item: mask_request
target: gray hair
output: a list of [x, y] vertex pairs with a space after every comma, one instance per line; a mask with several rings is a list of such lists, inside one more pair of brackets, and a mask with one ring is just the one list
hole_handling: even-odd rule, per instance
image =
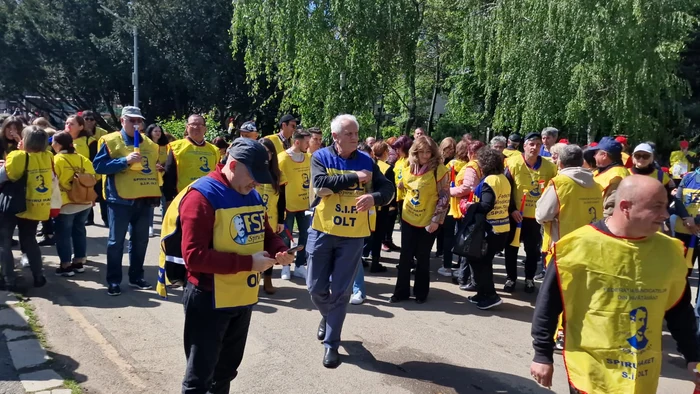
[[583, 151], [579, 146], [575, 145], [565, 145], [559, 149], [559, 162], [562, 168], [577, 167], [583, 166]]
[[502, 136], [496, 136], [492, 138], [490, 142], [490, 146], [493, 146], [493, 144], [498, 143], [502, 143], [505, 145], [507, 145], [507, 141], [506, 137]]
[[547, 127], [543, 129], [541, 133], [542, 137], [548, 136], [552, 136], [556, 139], [559, 133], [559, 130], [553, 127]]
[[343, 114], [335, 117], [331, 122], [331, 134], [336, 135], [342, 131], [343, 124], [349, 122], [354, 122], [359, 131], [359, 124], [356, 117], [352, 115], [348, 114]]
[[27, 152], [34, 153], [38, 152], [42, 152], [46, 150], [48, 145], [48, 136], [45, 130], [40, 127], [35, 125], [31, 125], [24, 128], [22, 132], [23, 149]]

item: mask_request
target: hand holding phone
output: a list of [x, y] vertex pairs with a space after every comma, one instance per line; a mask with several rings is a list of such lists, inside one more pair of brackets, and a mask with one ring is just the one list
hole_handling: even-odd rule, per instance
[[303, 250], [304, 249], [304, 245], [298, 245], [295, 247], [291, 248], [287, 250], [287, 254], [293, 255], [294, 254], [298, 252]]

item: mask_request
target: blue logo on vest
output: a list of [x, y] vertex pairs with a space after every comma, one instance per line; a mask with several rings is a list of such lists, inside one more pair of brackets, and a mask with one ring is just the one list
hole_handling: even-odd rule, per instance
[[540, 189], [539, 182], [535, 181], [531, 181], [531, 186], [534, 186], [534, 188], [529, 191], [529, 195], [533, 197], [539, 197], [541, 193], [540, 194]]
[[588, 211], [589, 215], [591, 215], [591, 219], [589, 223], [592, 223], [596, 221], [597, 219], [597, 212], [595, 208], [594, 207], [590, 207]]
[[267, 194], [263, 194], [262, 197], [263, 205], [267, 210], [267, 207], [269, 199], [269, 195]]
[[630, 321], [633, 322], [634, 329], [633, 334], [627, 341], [635, 350], [643, 350], [648, 344], [648, 339], [644, 336], [647, 329], [648, 319], [648, 310], [644, 307], [634, 309], [630, 313]]
[[209, 167], [209, 162], [207, 157], [203, 156], [202, 155], [199, 159], [201, 165], [199, 169], [201, 171], [207, 173], [211, 171]]
[[148, 157], [142, 155], [141, 164], [143, 168], [141, 172], [144, 174], [149, 174], [153, 171], [152, 170], [150, 167], [149, 161]]
[[39, 182], [39, 186], [35, 188], [36, 191], [40, 193], [44, 193], [48, 191], [48, 189], [45, 184], [45, 181], [43, 175], [40, 175], [36, 176], [35, 180]]
[[302, 187], [305, 189], [307, 189], [311, 186], [310, 185], [309, 175], [305, 173], [302, 173], [302, 177], [303, 181]]
[[264, 212], [249, 212], [237, 215], [232, 218], [230, 226], [230, 236], [235, 243], [242, 245], [248, 245], [264, 241]]
[[416, 189], [417, 190], [413, 190], [414, 196], [411, 198], [410, 203], [415, 206], [421, 205], [420, 204], [420, 191]]

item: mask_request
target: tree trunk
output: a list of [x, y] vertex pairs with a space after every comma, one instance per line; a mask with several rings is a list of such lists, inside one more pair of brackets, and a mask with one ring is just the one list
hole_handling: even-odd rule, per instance
[[440, 59], [438, 55], [437, 59], [433, 93], [431, 104], [431, 107], [428, 121], [427, 132], [428, 135], [431, 135], [433, 130], [434, 115], [439, 86], [440, 74]]

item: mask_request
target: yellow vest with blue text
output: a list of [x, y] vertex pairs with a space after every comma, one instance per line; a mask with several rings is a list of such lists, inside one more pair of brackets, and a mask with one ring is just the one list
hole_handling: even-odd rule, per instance
[[[141, 198], [160, 198], [161, 194], [160, 188], [158, 184], [157, 171], [155, 166], [158, 156], [158, 146], [147, 138], [144, 134], [140, 134], [139, 146], [142, 159], [141, 160], [142, 170], [138, 171], [132, 170], [130, 166], [118, 173], [113, 174], [116, 191], [118, 195], [121, 199], [130, 200]], [[125, 157], [134, 151], [133, 145], [126, 145], [122, 137], [122, 132], [115, 132], [105, 135], [99, 142], [98, 152], [104, 144], [106, 145], [110, 156], [113, 159]], [[107, 182], [103, 182], [103, 193], [105, 192]]]
[[560, 174], [553, 178], [550, 184], [557, 196], [559, 203], [559, 212], [557, 217], [559, 234], [552, 234], [552, 228], [551, 223], [545, 223], [543, 226], [545, 236], [543, 242], [542, 251], [546, 253], [550, 250], [550, 244], [552, 239], [560, 239], [579, 228], [602, 219], [603, 219], [603, 201], [602, 188], [596, 183], [590, 188], [583, 187], [566, 175]]
[[173, 153], [173, 156], [176, 162], [177, 174], [177, 191], [179, 192], [183, 190], [194, 181], [206, 175], [215, 170], [216, 166], [220, 159], [220, 154], [217, 147], [205, 141], [203, 146], [198, 146], [186, 139], [182, 139], [171, 142], [168, 146], [169, 151]]
[[309, 194], [311, 171], [311, 156], [304, 154], [302, 163], [294, 161], [289, 153], [283, 150], [278, 156], [279, 169], [284, 174], [287, 181], [287, 185], [285, 189], [286, 209], [289, 212], [296, 212], [308, 210], [310, 206], [309, 199]]
[[[181, 232], [179, 212], [179, 205], [185, 195], [192, 190], [197, 190], [207, 199], [215, 212], [214, 229], [201, 229], [201, 231], [212, 231], [213, 237], [212, 248], [217, 251], [245, 256], [253, 255], [264, 250], [265, 220], [265, 209], [260, 195], [255, 191], [245, 195], [241, 195], [233, 189], [210, 177], [206, 176], [197, 180], [176, 196], [166, 213], [163, 220], [160, 263], [157, 288], [158, 294], [167, 298], [166, 285], [169, 280], [166, 274], [166, 264], [186, 264], [181, 255]], [[258, 302], [258, 292], [259, 272], [251, 271], [243, 271], [233, 274], [213, 274], [213, 305], [215, 309], [225, 309], [252, 306]]]
[[437, 183], [447, 176], [447, 168], [443, 165], [438, 165], [436, 171], [430, 170], [423, 174], [419, 175], [414, 175], [407, 167], [403, 173], [403, 180], [405, 191], [405, 196], [403, 204], [402, 219], [412, 226], [419, 227], [425, 227], [431, 224], [431, 220], [438, 202], [438, 190]]
[[[259, 184], [256, 188], [261, 197], [267, 216], [268, 223], [272, 229], [276, 231], [276, 225], [281, 224], [278, 217], [277, 206], [280, 195], [275, 190], [271, 184]], [[281, 172], [279, 183], [280, 187], [287, 184], [286, 176]]]
[[[61, 191], [62, 205], [73, 204], [75, 203], [68, 197], [67, 191], [72, 189], [74, 177], [74, 175], [82, 169], [84, 173], [95, 175], [95, 171], [92, 164], [89, 159], [77, 153], [59, 153], [54, 156], [54, 169], [59, 182], [59, 184]], [[79, 203], [83, 205], [91, 205], [91, 203]]]
[[394, 169], [395, 181], [395, 185], [397, 185], [396, 198], [397, 202], [403, 201], [405, 196], [405, 190], [398, 188], [398, 184], [403, 180], [403, 175], [404, 171], [408, 172], [407, 165], [408, 167], [408, 161], [404, 158], [400, 158], [396, 161]]
[[679, 165], [680, 173], [679, 175], [681, 176], [688, 172], [692, 171], [694, 169], [694, 165], [687, 160], [686, 155], [691, 157], [695, 157], [696, 153], [691, 151], [687, 151], [687, 154], [684, 154], [683, 151], [673, 151], [670, 156], [670, 170], [673, 171], [673, 166]]
[[[26, 200], [27, 210], [16, 215], [19, 218], [40, 221], [44, 221], [49, 219], [51, 207], [51, 200], [53, 189], [53, 154], [45, 151], [42, 152], [30, 153], [20, 150], [16, 150], [8, 153], [5, 164], [5, 169], [9, 180], [13, 182], [18, 181], [24, 174], [26, 169], [27, 177]], [[27, 153], [29, 155], [28, 168], [25, 168], [26, 157]]]
[[628, 169], [621, 165], [617, 165], [607, 169], [603, 172], [596, 170], [594, 173], [594, 180], [602, 187], [604, 196], [611, 184], [615, 183], [619, 183], [622, 179], [630, 175]]
[[526, 218], [535, 218], [535, 214], [536, 204], [540, 197], [544, 187], [557, 173], [556, 165], [542, 157], [538, 157], [539, 167], [535, 168], [531, 168], [525, 161], [523, 154], [512, 156], [506, 160], [506, 166], [510, 173], [515, 185], [515, 190], [511, 197], [515, 203], [516, 208], [520, 210], [522, 195], [527, 194], [523, 215]]
[[[164, 146], [158, 145], [158, 156], [157, 163], [164, 167], [166, 163], [167, 159], [168, 151], [168, 146], [166, 145]], [[159, 171], [158, 172], [158, 185], [161, 186], [163, 185], [163, 172]]]
[[[321, 198], [315, 209], [311, 226], [315, 230], [332, 235], [351, 238], [363, 238], [369, 236], [374, 229], [376, 213], [373, 209], [363, 212], [358, 212], [356, 205], [357, 198], [372, 191], [371, 179], [368, 183], [352, 185], [344, 190]], [[336, 154], [332, 146], [316, 151], [313, 156], [320, 161], [326, 170], [327, 176], [337, 176], [364, 170], [373, 173], [374, 161], [364, 152], [356, 151], [350, 158], [345, 159]]]
[[509, 182], [505, 175], [501, 174], [497, 175], [488, 175], [476, 188], [474, 194], [474, 201], [478, 203], [481, 199], [483, 183], [488, 184], [494, 192], [496, 200], [493, 209], [487, 213], [486, 220], [491, 226], [493, 232], [497, 234], [508, 233], [510, 229], [509, 212], [508, 212], [511, 196], [511, 187]]
[[[451, 179], [450, 187], [460, 187], [463, 183], [463, 175], [461, 178], [458, 176], [463, 167], [466, 166], [467, 162], [456, 159], [452, 159], [446, 166]], [[450, 197], [450, 207], [448, 213], [448, 215], [458, 219], [462, 217], [461, 212], [459, 208], [459, 202], [461, 198], [455, 197]]]
[[564, 237], [554, 245], [553, 252], [563, 299], [564, 329], [565, 337], [563, 355], [570, 385], [583, 393], [630, 394], [656, 393], [663, 358], [662, 345], [662, 332], [665, 313], [679, 301], [685, 289], [688, 266], [685, 262], [682, 242], [658, 232], [649, 237], [641, 239], [617, 238], [587, 225]]
[[[682, 191], [682, 201], [690, 217], [696, 217], [700, 212], [700, 182], [696, 178], [700, 177], [696, 172], [692, 172], [684, 176], [679, 185]], [[682, 220], [676, 220], [675, 228], [675, 232], [685, 234], [690, 234], [689, 230], [683, 225]]]

